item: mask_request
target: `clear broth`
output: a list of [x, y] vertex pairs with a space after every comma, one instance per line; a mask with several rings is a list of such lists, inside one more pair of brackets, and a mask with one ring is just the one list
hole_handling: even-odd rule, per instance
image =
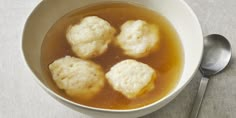
[[[120, 3], [108, 3], [106, 4], [101, 4], [90, 6], [80, 9], [71, 12], [58, 20], [48, 32], [45, 37], [44, 41], [42, 45], [41, 54], [41, 62], [42, 70], [46, 79], [47, 84], [56, 92], [64, 97], [80, 104], [81, 104], [93, 107], [109, 109], [131, 109], [141, 107], [159, 100], [165, 96], [176, 86], [181, 75], [183, 64], [183, 52], [181, 44], [178, 36], [175, 30], [168, 21], [168, 20], [156, 12], [150, 10], [142, 7], [130, 4]], [[118, 92], [114, 91], [106, 81], [104, 88], [92, 99], [88, 101], [81, 101], [77, 99], [67, 96], [64, 91], [59, 89], [53, 81], [48, 67], [53, 61], [66, 55], [76, 56], [72, 51], [65, 37], [67, 28], [69, 25], [78, 23], [81, 19], [87, 16], [91, 16], [93, 15], [98, 16], [108, 21], [115, 28], [119, 34], [119, 28], [125, 21], [130, 20], [135, 20], [139, 19], [144, 20], [150, 23], [155, 24], [159, 27], [161, 41], [159, 50], [153, 53], [146, 57], [136, 60], [147, 64], [156, 70], [158, 74], [158, 77], [155, 82], [155, 87], [152, 91], [134, 99], [128, 99]], [[123, 55], [120, 49], [110, 45], [108, 51], [102, 55], [92, 60], [103, 67], [104, 71], [106, 72], [115, 64], [125, 59], [130, 59], [130, 57]]]

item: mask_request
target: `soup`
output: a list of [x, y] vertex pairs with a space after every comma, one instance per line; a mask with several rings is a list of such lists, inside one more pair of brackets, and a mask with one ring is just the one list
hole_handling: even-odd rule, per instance
[[[99, 4], [75, 10], [69, 13], [58, 20], [51, 28], [46, 35], [41, 48], [41, 66], [44, 73], [44, 77], [47, 78], [47, 84], [56, 92], [64, 97], [80, 104], [81, 104], [93, 107], [109, 109], [131, 109], [141, 107], [159, 100], [168, 94], [176, 86], [181, 75], [182, 70], [183, 66], [183, 52], [180, 41], [178, 35], [173, 27], [164, 17], [157, 13], [148, 9], [138, 6], [130, 4], [120, 3], [105, 3], [103, 4]], [[112, 89], [112, 87], [108, 84], [107, 80], [103, 89], [95, 96], [90, 100], [86, 101], [82, 101], [72, 97], [66, 95], [64, 91], [59, 89], [54, 82], [48, 67], [52, 62], [59, 58], [69, 55], [76, 57], [66, 39], [66, 33], [68, 26], [78, 23], [82, 18], [88, 16], [97, 16], [107, 21], [117, 30], [117, 35], [120, 31], [120, 26], [128, 20], [138, 20], [138, 19], [146, 21], [149, 23], [157, 25], [160, 31], [159, 33], [160, 37], [160, 46], [158, 50], [143, 58], [137, 59], [136, 60], [144, 63], [150, 66], [158, 72], [158, 77], [155, 82], [155, 88], [151, 91], [142, 96], [133, 99], [129, 99], [125, 97], [120, 93]], [[106, 74], [112, 66], [121, 61], [127, 59], [131, 59], [131, 57], [127, 56], [122, 53], [121, 49], [116, 47], [112, 45], [109, 45], [109, 49], [102, 55], [91, 60], [102, 66]]]

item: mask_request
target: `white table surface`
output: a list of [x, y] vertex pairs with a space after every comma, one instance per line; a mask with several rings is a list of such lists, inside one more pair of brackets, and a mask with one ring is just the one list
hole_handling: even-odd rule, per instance
[[[21, 47], [20, 42], [21, 42], [22, 30], [27, 17], [35, 6], [41, 1], [39, 0], [0, 0], [0, 76], [0, 118], [92, 118], [72, 110], [64, 106], [56, 101], [40, 88], [32, 78], [34, 77], [30, 72], [28, 68], [26, 68], [20, 51]], [[202, 26], [204, 35], [215, 33], [222, 34], [230, 40], [233, 50], [233, 56], [230, 64], [225, 71], [213, 77], [210, 81], [200, 113], [199, 118], [236, 118], [236, 70], [235, 57], [236, 53], [235, 49], [236, 45], [236, 0], [185, 0], [193, 9], [197, 15]], [[141, 118], [188, 118], [198, 87], [201, 75], [198, 72], [196, 75], [187, 87], [171, 103], [159, 110]]]

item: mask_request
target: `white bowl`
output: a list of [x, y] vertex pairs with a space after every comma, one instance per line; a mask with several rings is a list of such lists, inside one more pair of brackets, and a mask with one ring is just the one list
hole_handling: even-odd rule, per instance
[[[85, 114], [98, 117], [107, 118], [126, 118], [139, 117], [150, 113], [157, 110], [165, 105], [175, 98], [190, 81], [192, 77], [197, 70], [201, 60], [203, 49], [203, 40], [202, 31], [200, 25], [196, 16], [189, 6], [182, 0], [56, 0], [44, 0], [37, 6], [29, 17], [25, 25], [24, 33], [23, 34], [22, 49], [25, 60], [27, 64], [32, 71], [36, 77], [34, 78], [44, 90], [48, 92], [50, 95], [63, 104], [73, 109]], [[126, 110], [112, 110], [97, 108], [90, 107], [82, 105], [66, 99], [57, 94], [52, 90], [50, 88], [42, 73], [40, 63], [40, 54], [42, 42], [47, 32], [54, 23], [60, 18], [71, 11], [88, 5], [93, 4], [100, 2], [126, 2], [138, 4], [158, 12], [169, 20], [176, 30], [180, 37], [184, 52], [184, 66], [182, 75], [178, 84], [169, 94], [160, 100], [146, 106], [134, 109]]]

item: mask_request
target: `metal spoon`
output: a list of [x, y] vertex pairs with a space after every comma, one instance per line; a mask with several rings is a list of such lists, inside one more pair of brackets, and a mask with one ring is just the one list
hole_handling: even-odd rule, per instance
[[202, 100], [204, 96], [206, 88], [208, 83], [209, 77], [216, 74], [225, 68], [228, 64], [230, 60], [231, 56], [231, 48], [230, 44], [226, 38], [220, 35], [216, 34], [211, 34], [213, 35], [209, 35], [204, 38], [204, 52], [202, 60], [200, 67], [200, 70], [203, 75], [202, 79], [201, 80], [197, 95], [195, 99], [195, 102], [192, 111], [190, 115], [190, 118], [197, 118], [199, 110], [201, 106]]

